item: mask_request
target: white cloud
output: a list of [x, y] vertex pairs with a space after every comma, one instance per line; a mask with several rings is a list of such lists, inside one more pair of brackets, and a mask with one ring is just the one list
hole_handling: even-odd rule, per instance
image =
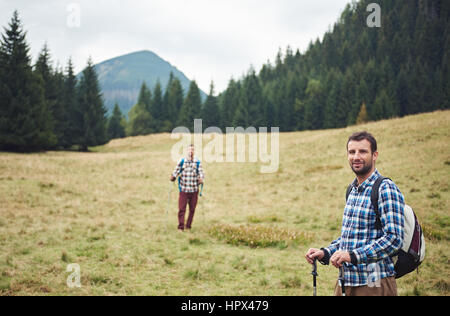
[[[258, 70], [268, 59], [273, 60], [279, 48], [283, 50], [289, 45], [294, 49], [305, 50], [310, 41], [322, 36], [327, 29], [337, 21], [340, 14], [349, 0], [269, 0], [265, 1], [249, 0], [155, 0], [148, 1], [102, 0], [91, 1], [85, 0], [43, 0], [39, 1], [19, 0], [0, 0], [0, 21], [2, 26], [6, 26], [14, 10], [18, 10], [28, 34], [28, 41], [31, 45], [31, 52], [35, 58], [46, 41], [55, 59], [64, 66], [71, 55], [78, 72], [84, 67], [88, 57], [92, 56], [95, 63], [124, 54], [139, 50], [147, 49], [153, 51], [185, 73], [190, 79], [196, 79], [202, 89], [207, 92], [211, 79], [216, 83], [216, 92], [225, 89], [230, 77], [239, 78], [252, 65]], [[66, 9], [70, 3], [78, 3], [81, 9], [81, 28], [68, 28], [66, 19], [70, 13]]]

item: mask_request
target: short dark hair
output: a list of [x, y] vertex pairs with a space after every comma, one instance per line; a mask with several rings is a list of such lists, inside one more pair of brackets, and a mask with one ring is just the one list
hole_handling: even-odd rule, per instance
[[365, 131], [361, 132], [358, 132], [351, 135], [348, 140], [347, 144], [347, 148], [348, 150], [348, 145], [350, 141], [359, 141], [366, 140], [370, 142], [371, 146], [372, 153], [373, 153], [377, 151], [377, 142], [374, 136], [371, 134]]

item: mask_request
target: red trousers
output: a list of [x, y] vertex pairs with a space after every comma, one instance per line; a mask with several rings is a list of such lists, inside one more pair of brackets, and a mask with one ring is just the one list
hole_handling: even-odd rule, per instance
[[[180, 192], [179, 199], [179, 209], [178, 218], [179, 222], [178, 229], [182, 230], [187, 229], [191, 229], [192, 224], [198, 199], [198, 192], [190, 193]], [[185, 227], [185, 216], [187, 205], [188, 203], [189, 205], [189, 214], [187, 222]]]

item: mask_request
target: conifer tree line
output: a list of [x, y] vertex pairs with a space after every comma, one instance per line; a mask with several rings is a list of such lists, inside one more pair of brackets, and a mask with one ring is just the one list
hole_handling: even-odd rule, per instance
[[253, 68], [237, 80], [231, 79], [226, 90], [216, 96], [212, 82], [208, 97], [203, 102], [197, 82], [192, 81], [188, 90], [184, 92], [179, 79], [171, 75], [164, 90], [159, 82], [151, 89], [143, 82], [136, 105], [130, 111], [126, 120], [117, 103], [110, 118], [107, 118], [95, 69], [91, 61], [77, 80], [70, 59], [64, 69], [52, 67], [49, 49], [45, 46], [32, 66], [25, 34], [16, 11], [0, 38], [0, 150], [29, 151], [76, 148], [86, 151], [89, 146], [103, 145], [111, 139], [171, 131], [179, 125], [193, 129], [194, 118], [202, 118], [204, 127], [280, 127], [281, 132], [335, 128], [372, 121], [450, 108], [450, 2], [443, 0], [377, 0], [383, 12], [381, 28], [370, 28], [367, 24], [367, 7], [371, 0], [359, 0], [347, 5], [339, 19], [322, 38], [312, 42], [304, 53], [287, 48], [279, 51], [273, 63], [268, 61], [258, 72]]
[[42, 49], [35, 64], [32, 64], [25, 33], [17, 11], [15, 11], [10, 22], [1, 35], [0, 44], [0, 150], [27, 152], [39, 151], [51, 149], [68, 149], [75, 148], [86, 152], [89, 146], [95, 146], [104, 144], [108, 141], [106, 112], [103, 103], [97, 76], [93, 64], [90, 59], [79, 80], [75, 77], [73, 63], [69, 60], [65, 69], [53, 68], [51, 60], [51, 56], [47, 45]]
[[231, 79], [225, 91], [215, 97], [213, 82], [207, 100], [201, 102], [197, 85], [193, 81], [184, 101], [182, 90], [176, 78], [171, 78], [161, 102], [161, 88], [158, 84], [152, 92], [143, 84], [137, 105], [130, 111], [127, 136], [170, 131], [174, 126], [185, 126], [192, 130], [194, 118], [203, 118], [203, 127], [217, 126], [223, 129], [229, 126], [254, 127], [280, 127], [280, 131], [293, 131], [338, 128], [361, 123], [450, 108], [450, 25], [449, 20], [450, 2], [443, 0], [381, 0], [376, 2], [382, 7], [382, 28], [370, 28], [367, 24], [367, 7], [373, 0], [361, 0], [347, 5], [340, 18], [322, 39], [311, 42], [305, 53], [295, 52], [289, 47], [278, 52], [274, 63], [266, 62], [258, 73], [252, 68], [239, 80]]
[[[186, 127], [193, 131], [194, 119], [203, 117], [205, 126], [219, 126], [220, 122], [220, 116], [218, 103], [217, 99], [214, 95], [214, 84], [211, 83], [209, 95], [203, 104], [202, 100], [200, 90], [195, 80], [191, 81], [188, 91], [185, 93], [182, 87], [180, 80], [171, 73], [167, 86], [163, 93], [161, 85], [158, 81], [153, 89], [148, 88], [145, 82], [142, 83], [137, 103], [128, 113], [129, 120], [117, 119], [122, 121], [126, 136], [134, 136], [170, 132], [176, 127], [181, 126]], [[119, 115], [119, 109], [116, 104], [115, 111]]]
[[382, 0], [376, 1], [381, 7], [382, 28], [371, 28], [367, 26], [367, 7], [373, 0], [354, 1], [346, 7], [337, 23], [321, 39], [311, 43], [305, 53], [295, 52], [289, 47], [283, 52], [279, 50], [274, 63], [267, 62], [257, 74], [253, 68], [239, 80], [231, 80], [226, 90], [218, 97], [222, 126], [277, 126], [282, 131], [295, 131], [346, 127], [354, 124], [450, 108], [450, 1], [440, 0]]
[[[170, 79], [164, 92], [159, 81], [151, 91], [143, 82], [137, 103], [130, 111], [126, 120], [117, 103], [109, 119], [103, 102], [97, 75], [93, 64], [90, 59], [80, 77], [75, 75], [72, 61], [69, 60], [65, 69], [52, 66], [51, 54], [46, 44], [43, 48], [35, 64], [32, 63], [26, 38], [17, 10], [1, 35], [0, 46], [0, 150], [27, 152], [61, 149], [75, 149], [87, 152], [88, 147], [106, 144], [111, 139], [171, 131], [176, 126], [192, 127], [194, 119], [203, 115], [200, 90], [195, 81], [191, 82], [189, 91], [184, 92], [180, 80], [171, 74]], [[211, 95], [205, 104], [205, 110], [211, 124], [217, 124], [219, 121], [211, 121], [219, 112], [217, 101], [213, 94], [213, 84], [211, 84]]]

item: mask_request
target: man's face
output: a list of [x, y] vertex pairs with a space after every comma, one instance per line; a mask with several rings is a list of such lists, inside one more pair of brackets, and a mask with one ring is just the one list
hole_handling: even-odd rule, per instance
[[374, 164], [378, 156], [378, 152], [372, 153], [370, 141], [366, 140], [361, 141], [350, 141], [348, 144], [348, 148], [347, 153], [350, 166], [355, 174], [360, 176], [366, 175], [374, 169]]
[[190, 146], [188, 149], [188, 156], [191, 158], [195, 157], [194, 156], [195, 150], [194, 146]]

